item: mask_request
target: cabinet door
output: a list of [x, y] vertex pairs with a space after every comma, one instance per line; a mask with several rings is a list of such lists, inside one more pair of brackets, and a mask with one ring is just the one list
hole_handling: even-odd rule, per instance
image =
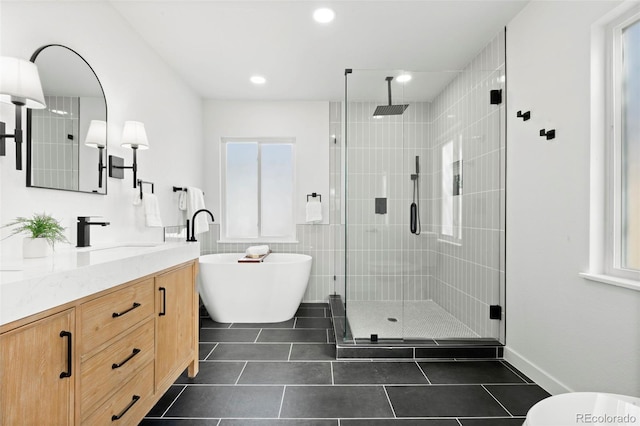
[[197, 360], [197, 328], [197, 295], [195, 291], [194, 270], [194, 265], [190, 264], [180, 268], [155, 277], [155, 283], [157, 300], [156, 335], [156, 389], [162, 388], [167, 380], [173, 382], [186, 366], [189, 360]]
[[69, 309], [0, 335], [0, 425], [69, 425], [73, 424], [73, 393], [75, 377], [75, 371], [70, 370], [73, 360], [73, 348], [71, 340], [75, 331], [75, 318], [74, 309]]

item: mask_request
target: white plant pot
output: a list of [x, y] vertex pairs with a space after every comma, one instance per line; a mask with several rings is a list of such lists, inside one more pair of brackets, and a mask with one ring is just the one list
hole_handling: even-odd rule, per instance
[[52, 247], [46, 239], [42, 238], [37, 238], [25, 237], [23, 241], [23, 258], [40, 258], [49, 256], [52, 252]]

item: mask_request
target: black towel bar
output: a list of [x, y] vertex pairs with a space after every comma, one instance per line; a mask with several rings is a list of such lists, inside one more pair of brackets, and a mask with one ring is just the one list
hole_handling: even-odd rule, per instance
[[[181, 187], [173, 186], [173, 192], [180, 192], [178, 191], [187, 192], [188, 190], [189, 189], [185, 187]], [[204, 196], [204, 191], [203, 194]]]

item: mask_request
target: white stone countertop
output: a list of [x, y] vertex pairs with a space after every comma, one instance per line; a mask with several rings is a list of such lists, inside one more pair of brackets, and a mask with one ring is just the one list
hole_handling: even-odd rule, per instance
[[199, 243], [173, 242], [169, 243], [123, 243], [84, 248], [66, 248], [58, 249], [48, 258], [28, 259], [4, 257], [0, 259], [0, 326], [5, 324], [90, 295], [199, 257], [200, 253]]

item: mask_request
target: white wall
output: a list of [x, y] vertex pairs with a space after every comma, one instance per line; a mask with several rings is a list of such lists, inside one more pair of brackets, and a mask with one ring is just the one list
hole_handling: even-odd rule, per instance
[[[93, 68], [102, 83], [107, 100], [108, 114], [108, 153], [125, 158], [125, 164], [131, 164], [132, 151], [119, 147], [120, 137], [125, 119], [145, 122], [151, 149], [139, 153], [139, 178], [154, 181], [164, 223], [168, 225], [184, 222], [177, 209], [177, 195], [171, 191], [171, 185], [187, 185], [202, 186], [202, 101], [141, 39], [110, 5], [102, 2], [48, 2], [2, 2], [0, 17], [1, 54], [28, 59], [36, 49], [46, 44], [57, 43], [70, 47], [83, 56]], [[46, 211], [61, 220], [68, 229], [67, 234], [75, 246], [75, 217], [82, 215], [100, 215], [112, 223], [109, 227], [92, 229], [92, 243], [126, 240], [162, 241], [162, 230], [145, 228], [141, 208], [132, 206], [132, 172], [125, 171], [125, 180], [108, 178], [108, 196], [25, 187], [25, 171], [15, 171], [13, 140], [7, 140], [7, 157], [0, 157], [0, 223], [4, 224], [16, 217]], [[4, 254], [19, 254], [21, 239], [13, 237], [3, 241], [0, 246]], [[0, 109], [0, 120], [6, 122], [9, 132], [14, 128], [13, 108], [3, 103]]]
[[323, 213], [323, 224], [329, 223], [329, 146], [330, 142], [329, 125], [329, 102], [262, 102], [240, 101], [222, 101], [206, 100], [204, 106], [204, 132], [206, 143], [202, 159], [205, 163], [205, 190], [207, 207], [216, 215], [220, 215], [220, 145], [222, 138], [231, 137], [278, 137], [295, 138], [296, 168], [296, 210], [295, 219], [298, 224], [306, 223], [305, 218], [306, 195], [315, 192], [322, 195]]
[[[544, 2], [530, 3], [507, 27], [508, 140], [507, 157], [507, 247], [506, 358], [552, 393], [571, 391], [603, 391], [640, 396], [640, 292], [589, 281], [579, 277], [578, 273], [587, 271], [589, 260], [590, 98], [591, 25], [619, 3], [610, 1]], [[557, 138], [548, 142], [537, 134], [541, 128], [556, 128]], [[515, 117], [518, 110], [531, 110], [532, 120], [525, 122]]]

